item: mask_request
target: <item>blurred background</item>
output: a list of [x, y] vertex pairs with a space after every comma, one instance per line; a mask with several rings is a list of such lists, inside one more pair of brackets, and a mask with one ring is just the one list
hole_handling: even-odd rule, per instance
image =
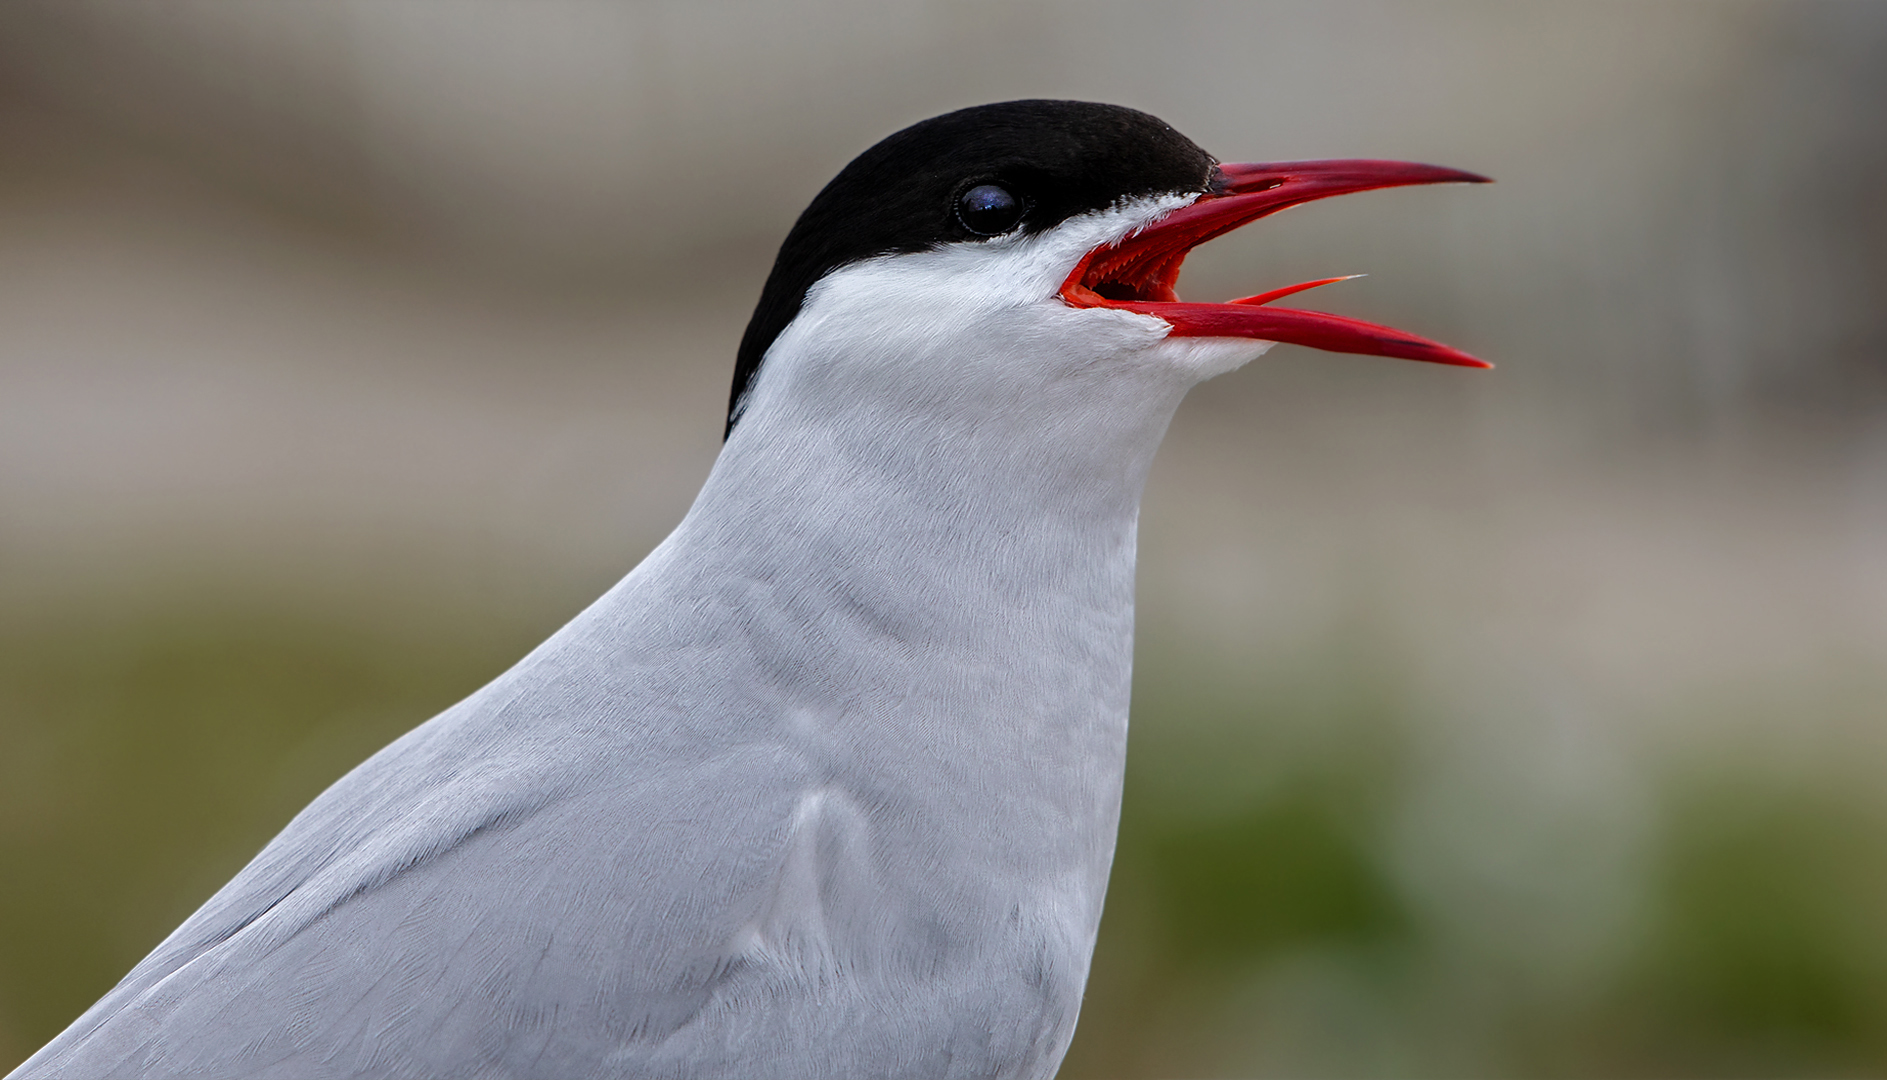
[[1360, 156], [1429, 160], [1495, 175], [1496, 186], [1389, 191], [1315, 205], [1223, 239], [1193, 256], [1181, 289], [1214, 300], [1317, 276], [1369, 271], [1309, 305], [1409, 327], [1498, 362], [1487, 374], [1285, 348], [1191, 395], [1152, 474], [1143, 516], [1138, 675], [1126, 819], [1086, 1009], [1063, 1076], [1837, 1076], [1887, 1073], [1887, 539], [1887, 6], [1876, 3], [1160, 3], [826, 0], [789, 4], [451, 0], [289, 2], [17, 0], [0, 7], [0, 1071], [56, 1033], [241, 865], [315, 793], [378, 746], [488, 680], [630, 568], [680, 518], [716, 453], [734, 348], [780, 237], [815, 190], [856, 152], [900, 126], [957, 106], [1030, 95], [1103, 99], [1154, 111], [1225, 160]]

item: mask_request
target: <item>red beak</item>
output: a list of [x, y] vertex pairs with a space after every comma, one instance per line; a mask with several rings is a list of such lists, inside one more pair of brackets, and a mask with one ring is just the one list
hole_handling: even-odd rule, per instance
[[1395, 329], [1327, 313], [1264, 306], [1292, 293], [1346, 279], [1330, 278], [1290, 286], [1222, 304], [1180, 302], [1173, 288], [1182, 262], [1192, 248], [1219, 235], [1290, 206], [1345, 193], [1416, 184], [1489, 182], [1488, 178], [1460, 170], [1376, 159], [1220, 165], [1206, 194], [1113, 245], [1093, 250], [1077, 265], [1060, 290], [1061, 298], [1076, 307], [1108, 307], [1151, 315], [1170, 323], [1173, 336], [1238, 337], [1297, 344], [1330, 351], [1377, 355], [1480, 368], [1493, 366], [1459, 350]]

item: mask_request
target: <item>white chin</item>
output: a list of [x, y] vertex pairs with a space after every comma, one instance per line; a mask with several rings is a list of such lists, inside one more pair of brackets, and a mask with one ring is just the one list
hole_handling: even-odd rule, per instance
[[1203, 381], [1237, 369], [1262, 355], [1273, 346], [1274, 342], [1243, 338], [1168, 337], [1155, 348], [1175, 367], [1192, 375], [1194, 381]]

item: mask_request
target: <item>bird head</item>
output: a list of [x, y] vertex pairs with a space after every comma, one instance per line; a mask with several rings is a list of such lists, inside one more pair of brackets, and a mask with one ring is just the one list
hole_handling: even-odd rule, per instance
[[1378, 159], [1224, 165], [1165, 123], [1137, 110], [1086, 102], [1031, 100], [972, 107], [933, 118], [891, 135], [853, 160], [811, 201], [783, 244], [740, 347], [729, 405], [728, 432], [765, 398], [773, 368], [792, 367], [830, 393], [839, 384], [850, 397], [913, 407], [960, 405], [972, 398], [1000, 399], [1071, 379], [1095, 387], [1112, 371], [1162, 371], [1186, 385], [1246, 363], [1277, 342], [1470, 367], [1490, 366], [1462, 352], [1407, 332], [1336, 315], [1270, 306], [1278, 299], [1344, 278], [1305, 282], [1222, 303], [1183, 302], [1174, 289], [1184, 257], [1197, 245], [1282, 209], [1335, 195], [1403, 185], [1486, 181], [1472, 172]]

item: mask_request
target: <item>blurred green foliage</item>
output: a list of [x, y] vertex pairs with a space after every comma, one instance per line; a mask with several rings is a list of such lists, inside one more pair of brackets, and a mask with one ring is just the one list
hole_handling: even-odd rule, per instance
[[[1425, 719], [1421, 696], [1387, 653], [1334, 641], [1316, 664], [1258, 672], [1157, 651], [1141, 658], [1128, 792], [1113, 882], [1083, 1021], [1063, 1077], [1222, 1075], [1798, 1076], [1877, 1075], [1887, 1068], [1887, 812], [1865, 769], [1822, 766], [1707, 740], [1650, 763], [1654, 801], [1645, 856], [1636, 866], [1632, 912], [1602, 944], [1596, 975], [1559, 987], [1526, 972], [1557, 948], [1550, 919], [1535, 937], [1468, 933], [1423, 905], [1408, 886], [1404, 808], [1421, 766], [1412, 744]], [[1795, 706], [1853, 712], [1853, 701], [1809, 699]], [[1856, 732], [1855, 761], [1865, 762], [1866, 726]]]
[[[1878, 801], [1855, 790], [1822, 784], [1783, 784], [1747, 766], [1733, 772], [1673, 780], [1662, 855], [1653, 873], [1653, 920], [1634, 974], [1644, 1011], [1632, 1026], [1634, 1038], [1675, 1067], [1726, 1075], [1877, 1075], [1887, 1068], [1887, 820]], [[1646, 1017], [1657, 1017], [1661, 1031], [1648, 1028]]]
[[235, 871], [321, 789], [386, 742], [492, 677], [549, 628], [524, 617], [457, 618], [437, 611], [424, 627], [391, 625], [385, 604], [343, 606], [182, 589], [111, 608], [86, 604], [10, 606], [0, 625], [0, 927], [0, 1068], [8, 1068], [75, 1017]]
[[[1257, 671], [1195, 655], [1146, 650], [1139, 673], [1129, 783], [1117, 864], [1083, 1021], [1064, 1076], [1311, 1075], [1715, 1076], [1858, 1075], [1887, 1071], [1887, 814], [1863, 780], [1838, 771], [1790, 772], [1754, 753], [1683, 756], [1657, 770], [1655, 821], [1633, 908], [1594, 977], [1557, 991], [1527, 982], [1525, 964], [1497, 954], [1550, 943], [1458, 934], [1409, 890], [1402, 817], [1420, 766], [1421, 695], [1360, 632], [1293, 668]], [[568, 612], [432, 607], [388, 594], [289, 599], [185, 588], [112, 604], [11, 604], [0, 622], [0, 1065], [9, 1067], [80, 1012], [226, 878], [316, 792], [383, 743], [503, 670]]]

